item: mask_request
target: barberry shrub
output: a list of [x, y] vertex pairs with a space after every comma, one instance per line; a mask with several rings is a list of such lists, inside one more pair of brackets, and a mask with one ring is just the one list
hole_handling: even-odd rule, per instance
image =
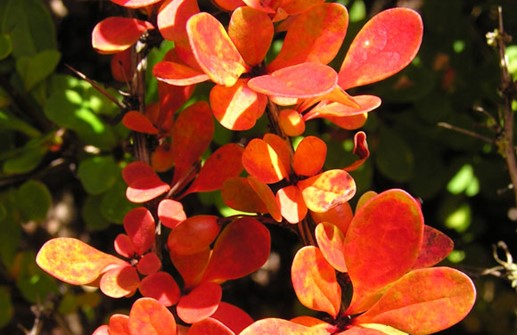
[[[350, 23], [347, 8], [339, 3], [309, 0], [292, 1], [214, 0], [217, 11], [201, 11], [196, 0], [111, 0], [131, 15], [102, 19], [92, 31], [92, 47], [100, 53], [112, 55], [112, 77], [127, 84], [129, 98], [120, 103], [123, 110], [122, 124], [131, 131], [132, 150], [130, 159], [91, 161], [102, 166], [120, 167], [131, 209], [111, 208], [122, 213], [123, 231], [113, 240], [117, 256], [99, 250], [78, 239], [64, 236], [49, 240], [38, 252], [36, 262], [45, 272], [69, 284], [93, 286], [109, 297], [135, 299], [128, 313], [106, 316], [106, 324], [98, 327], [94, 335], [215, 334], [326, 334], [369, 335], [430, 334], [446, 329], [462, 320], [474, 305], [475, 291], [472, 281], [461, 271], [438, 265], [453, 249], [451, 238], [425, 224], [420, 203], [403, 189], [393, 189], [356, 195], [357, 185], [350, 172], [360, 168], [369, 156], [366, 132], [360, 130], [370, 113], [382, 103], [377, 95], [352, 95], [346, 91], [376, 82], [395, 74], [412, 62], [422, 42], [423, 26], [419, 13], [407, 8], [390, 8], [372, 17], [354, 37], [339, 67], [335, 65]], [[290, 281], [300, 303], [312, 312], [286, 320], [274, 316], [254, 321], [247, 312], [223, 300], [223, 283], [250, 275], [262, 267], [270, 257], [272, 225], [296, 232], [301, 243], [292, 260]], [[327, 168], [327, 143], [317, 132], [310, 132], [311, 124], [321, 122], [351, 131], [356, 159], [346, 166]], [[225, 206], [233, 210], [231, 215], [191, 214], [185, 204], [187, 196], [218, 191]], [[152, 48], [161, 48], [163, 57], [149, 69], [156, 81], [157, 100], [146, 98], [145, 64]], [[216, 131], [227, 131], [224, 141], [214, 139]], [[207, 95], [193, 94], [196, 89], [207, 91]]]

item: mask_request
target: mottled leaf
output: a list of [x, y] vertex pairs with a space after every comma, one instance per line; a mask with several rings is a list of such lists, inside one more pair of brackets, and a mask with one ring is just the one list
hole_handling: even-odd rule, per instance
[[324, 222], [317, 225], [315, 231], [315, 235], [318, 246], [322, 254], [328, 263], [335, 269], [340, 272], [347, 272], [344, 254], [344, 245], [345, 235], [335, 224]]
[[432, 227], [425, 225], [424, 228], [423, 244], [413, 268], [419, 268], [430, 267], [438, 263], [448, 256], [454, 247], [453, 241], [445, 234]]
[[99, 286], [102, 292], [106, 295], [112, 298], [120, 298], [132, 295], [137, 289], [140, 283], [139, 276], [135, 268], [129, 265], [114, 268], [110, 270], [103, 274], [100, 281]]
[[133, 303], [129, 315], [129, 327], [131, 334], [160, 335], [168, 335], [176, 333], [176, 323], [173, 316], [169, 310], [154, 299], [150, 298], [140, 298]]

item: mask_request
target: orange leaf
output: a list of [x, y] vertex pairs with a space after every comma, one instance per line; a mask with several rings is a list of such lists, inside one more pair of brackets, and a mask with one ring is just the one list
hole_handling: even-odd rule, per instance
[[158, 130], [146, 116], [141, 113], [137, 111], [129, 111], [123, 116], [122, 122], [124, 126], [133, 131], [148, 134], [158, 134]]
[[341, 303], [341, 288], [337, 282], [335, 270], [325, 259], [321, 251], [317, 247], [311, 246], [307, 246], [299, 249], [293, 260], [291, 272], [291, 276], [293, 287], [300, 302], [305, 306], [311, 309], [325, 312], [335, 318], [339, 311]]
[[251, 213], [267, 213], [269, 212], [268, 208], [262, 199], [250, 185], [248, 178], [236, 177], [238, 178], [230, 178], [225, 182], [221, 191], [222, 198], [225, 204], [231, 208], [239, 211]]
[[237, 131], [251, 129], [259, 118], [263, 115], [267, 101], [266, 97], [254, 91], [247, 86], [248, 79], [239, 79], [233, 86], [229, 87], [219, 85], [215, 85], [210, 92], [209, 98], [215, 118], [226, 128]]
[[267, 209], [267, 211], [272, 217], [275, 221], [280, 222], [282, 221], [282, 217], [281, 213], [277, 199], [269, 186], [261, 182], [253, 176], [249, 176], [248, 179], [249, 184], [265, 205]]
[[432, 227], [425, 225], [424, 228], [423, 244], [413, 268], [419, 268], [430, 267], [438, 263], [450, 254], [454, 247], [453, 241], [443, 233]]
[[241, 0], [214, 0], [214, 3], [219, 7], [226, 11], [230, 12], [235, 10], [236, 9], [241, 6], [243, 6], [246, 4]]
[[190, 328], [187, 335], [234, 335], [236, 334], [225, 325], [217, 319], [209, 317], [193, 324]]
[[110, 317], [109, 322], [109, 331], [105, 334], [108, 335], [130, 335], [129, 326], [129, 317], [126, 315], [119, 314], [115, 314]]
[[265, 141], [261, 139], [253, 139], [247, 144], [242, 157], [242, 162], [244, 167], [249, 174], [255, 177], [260, 181], [264, 183], [275, 183], [287, 177], [287, 172], [285, 167], [279, 156], [272, 146], [271, 146]]
[[250, 7], [264, 12], [270, 14], [274, 14], [281, 2], [281, 0], [273, 0], [265, 2], [266, 1], [256, 0], [243, 0], [243, 1], [246, 5]]
[[199, 13], [192, 16], [187, 23], [187, 30], [191, 47], [194, 54], [200, 66], [203, 70], [215, 83], [229, 87], [235, 84], [240, 75], [244, 73], [248, 70], [244, 61], [222, 25], [218, 20], [208, 13]]
[[233, 331], [235, 334], [239, 334], [242, 330], [248, 326], [253, 323], [253, 319], [248, 314], [238, 307], [228, 303], [224, 302], [220, 302], [218, 308], [211, 317], [218, 320]]
[[228, 29], [228, 35], [248, 65], [254, 66], [260, 64], [264, 59], [272, 41], [274, 33], [274, 27], [272, 22], [268, 15], [261, 11], [246, 6], [237, 8], [232, 14]]
[[49, 240], [40, 249], [36, 257], [36, 263], [45, 271], [54, 277], [69, 284], [78, 285], [87, 285], [93, 282], [103, 273], [107, 271], [110, 267], [127, 265], [127, 263], [120, 259], [100, 251], [77, 239], [61, 237]]
[[268, 71], [272, 72], [285, 67], [307, 62], [312, 62], [324, 64], [328, 64], [337, 54], [345, 37], [348, 25], [348, 13], [346, 9], [343, 5], [334, 3], [328, 3], [315, 6], [296, 17], [291, 23], [279, 54], [268, 66]]
[[191, 324], [201, 321], [211, 316], [217, 309], [222, 297], [222, 288], [217, 284], [210, 282], [204, 282], [190, 291], [189, 293], [181, 297], [176, 308], [179, 317], [185, 322]]
[[152, 298], [141, 298], [134, 302], [129, 314], [129, 327], [131, 334], [154, 335], [168, 335], [176, 333], [176, 323], [172, 314], [167, 308]]
[[186, 289], [193, 287], [199, 283], [206, 267], [208, 263], [211, 252], [210, 248], [208, 246], [206, 249], [196, 254], [188, 255], [178, 255], [171, 251], [169, 255], [171, 260], [175, 267], [181, 275], [183, 279], [184, 285]]
[[332, 223], [324, 222], [317, 225], [315, 231], [315, 235], [318, 245], [322, 254], [329, 264], [335, 269], [340, 272], [347, 272], [347, 269], [345, 261], [344, 252], [343, 254], [345, 236], [341, 230]]
[[129, 8], [139, 8], [155, 4], [161, 1], [162, 0], [110, 0], [113, 2], [121, 6], [123, 6]]
[[154, 29], [153, 25], [148, 22], [132, 18], [118, 17], [109, 17], [96, 24], [92, 32], [92, 42], [93, 48], [100, 53], [107, 54], [114, 54], [125, 50], [138, 41], [142, 34], [150, 29]]
[[166, 61], [162, 61], [153, 66], [153, 75], [159, 80], [166, 83], [171, 85], [182, 86], [192, 85], [203, 82], [209, 80], [209, 76], [204, 73], [190, 67], [186, 65], [174, 62]]
[[185, 213], [181, 202], [170, 199], [165, 199], [159, 202], [158, 209], [158, 216], [162, 224], [167, 227], [172, 229], [176, 227], [176, 226], [187, 218]]
[[308, 209], [314, 212], [324, 212], [341, 203], [347, 202], [349, 200], [354, 196], [356, 189], [355, 183], [352, 177], [344, 170], [328, 170], [318, 175], [299, 181], [297, 185], [302, 192], [303, 197]]
[[172, 136], [172, 155], [175, 161], [175, 167], [173, 183], [184, 177], [208, 147], [212, 139], [214, 132], [214, 123], [212, 117], [212, 112], [207, 102], [199, 101], [188, 107], [181, 113], [173, 125]]
[[238, 335], [328, 335], [333, 333], [321, 327], [310, 327], [286, 320], [282, 319], [272, 318], [266, 318], [255, 322], [251, 325], [245, 329]]
[[423, 24], [420, 15], [416, 12], [407, 8], [394, 8], [380, 12], [364, 25], [353, 41], [344, 60], [339, 73], [339, 84], [343, 89], [370, 84], [386, 78], [400, 71], [410, 63], [417, 53], [421, 43], [423, 32]]
[[208, 215], [197, 215], [186, 219], [173, 229], [169, 235], [167, 241], [167, 245], [169, 249], [176, 254], [181, 255], [190, 255], [198, 253], [209, 247], [217, 236], [220, 230], [220, 226], [218, 223], [218, 219], [216, 216]]
[[344, 202], [333, 207], [327, 211], [319, 213], [315, 212], [310, 212], [311, 216], [316, 224], [324, 222], [328, 222], [338, 227], [345, 236], [353, 217], [352, 208], [348, 202]]
[[357, 324], [374, 323], [388, 325], [406, 333], [417, 334], [428, 334], [435, 333], [450, 327], [463, 319], [470, 311], [475, 301], [475, 288], [471, 280], [464, 274], [455, 269], [444, 267], [420, 269], [412, 271], [393, 284], [384, 294], [382, 298], [365, 313], [360, 316], [353, 322]]
[[266, 133], [263, 137], [263, 139], [269, 146], [273, 148], [277, 155], [281, 163], [285, 169], [288, 175], [291, 171], [291, 164], [292, 148], [290, 142], [275, 134], [271, 133]]
[[187, 40], [187, 36], [186, 25], [189, 18], [200, 11], [196, 0], [164, 0], [158, 11], [157, 18], [157, 24], [161, 34], [165, 39], [173, 41], [182, 41]]
[[380, 106], [381, 100], [379, 97], [371, 95], [359, 95], [353, 97], [354, 101], [358, 104], [358, 107], [351, 106], [337, 102], [324, 101], [320, 103], [308, 112], [304, 114], [304, 120], [306, 121], [317, 118], [325, 118], [331, 121], [337, 118], [349, 117], [363, 114], [371, 111]]
[[143, 255], [147, 251], [154, 245], [155, 237], [155, 231], [156, 227], [153, 216], [147, 208], [143, 207], [138, 207], [130, 210], [125, 216], [123, 222], [124, 227], [136, 251], [139, 255]]
[[327, 147], [324, 141], [315, 136], [307, 136], [300, 142], [293, 156], [293, 168], [296, 174], [300, 176], [312, 176], [319, 172], [322, 169], [325, 162], [327, 151]]
[[337, 126], [342, 128], [346, 130], [355, 130], [364, 126], [366, 122], [368, 117], [368, 113], [362, 113], [364, 114], [341, 117], [326, 117], [327, 121], [328, 120]]
[[129, 200], [136, 203], [142, 203], [153, 199], [166, 192], [170, 189], [170, 186], [162, 181], [148, 164], [140, 161], [136, 161], [128, 164], [122, 171], [122, 175], [128, 187], [126, 195]]
[[183, 193], [186, 194], [197, 192], [208, 192], [221, 189], [227, 179], [239, 176], [243, 169], [242, 162], [242, 157], [244, 149], [241, 145], [233, 143], [228, 143], [218, 149], [206, 160], [197, 177], [187, 190]]
[[305, 130], [305, 122], [302, 117], [302, 116], [297, 110], [288, 108], [280, 111], [278, 115], [278, 119], [279, 125], [284, 133], [288, 136], [298, 136], [302, 135]]
[[145, 297], [153, 298], [154, 299], [161, 304], [168, 307], [176, 304], [180, 298], [181, 293], [179, 287], [173, 277], [169, 273], [163, 272], [156, 272], [156, 273], [149, 275], [142, 280], [139, 289], [140, 293]]
[[[279, 69], [267, 75], [258, 76], [253, 78], [248, 82], [248, 86], [255, 91], [262, 94], [290, 98], [309, 98], [319, 96], [327, 93], [331, 91], [336, 87], [337, 79], [337, 73], [330, 67], [322, 64], [307, 62]], [[310, 82], [307, 78], [311, 78]]]
[[135, 268], [129, 265], [120, 267], [114, 268], [104, 273], [100, 281], [99, 287], [104, 294], [110, 297], [115, 298], [119, 298], [127, 296], [131, 296], [137, 289], [140, 283], [139, 276]]
[[308, 210], [304, 202], [302, 195], [300, 191], [297, 187], [293, 185], [289, 185], [280, 189], [276, 194], [276, 198], [280, 208], [281, 214], [289, 223], [295, 224], [303, 220], [306, 215]]
[[262, 223], [250, 217], [244, 217], [231, 223], [224, 229], [215, 243], [210, 261], [203, 278], [204, 281], [208, 281], [221, 282], [227, 280], [240, 278], [260, 268], [266, 261], [269, 255], [270, 249], [270, 236], [269, 232]]
[[282, 9], [290, 15], [293, 15], [301, 13], [307, 11], [312, 8], [312, 7], [321, 5], [325, 1], [323, 0], [293, 0], [289, 1], [284, 1], [284, 3], [282, 3]]
[[376, 292], [399, 278], [409, 271], [415, 262], [422, 244], [424, 223], [419, 204], [407, 193], [398, 189], [392, 189], [379, 194], [359, 208], [347, 231], [344, 248], [344, 252], [349, 275], [353, 284], [354, 290], [352, 301], [347, 313], [354, 314], [364, 311], [374, 302]]

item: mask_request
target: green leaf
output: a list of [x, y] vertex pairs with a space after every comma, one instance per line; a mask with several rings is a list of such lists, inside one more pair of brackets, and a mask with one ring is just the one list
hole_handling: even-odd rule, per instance
[[9, 129], [21, 132], [30, 137], [36, 137], [41, 134], [39, 130], [35, 128], [30, 124], [26, 122], [19, 118], [18, 118], [4, 110], [0, 110], [0, 129]]
[[35, 263], [36, 255], [32, 252], [25, 252], [18, 255], [17, 259], [18, 263], [17, 265], [21, 268], [21, 270], [16, 282], [18, 288], [26, 300], [32, 303], [37, 303], [43, 301], [52, 293], [56, 294], [59, 291], [55, 280], [40, 269]]
[[126, 195], [126, 190], [127, 186], [120, 175], [113, 186], [107, 192], [103, 194], [100, 206], [100, 211], [103, 217], [110, 222], [122, 224], [125, 214], [131, 209], [135, 207], [135, 205], [127, 200]]
[[103, 198], [103, 196], [90, 196], [86, 198], [86, 199], [81, 210], [81, 215], [86, 224], [89, 229], [93, 231], [97, 231], [102, 230], [108, 227], [110, 223], [103, 215], [102, 211], [99, 211]]
[[47, 151], [47, 147], [41, 143], [38, 138], [34, 140], [29, 142], [24, 146], [22, 150], [16, 150], [13, 156], [5, 160], [3, 167], [3, 172], [10, 175], [27, 173], [31, 171], [36, 168]]
[[15, 192], [5, 192], [0, 195], [0, 201], [5, 209], [5, 215], [3, 219], [0, 219], [0, 257], [2, 263], [9, 267], [13, 264], [15, 256], [20, 244], [21, 233], [21, 227], [16, 218], [18, 216], [18, 212], [15, 206]]
[[414, 157], [410, 148], [398, 134], [388, 129], [382, 129], [379, 138], [379, 144], [375, 154], [375, 162], [380, 171], [387, 177], [397, 182], [406, 182], [410, 180], [413, 174]]
[[6, 58], [11, 54], [12, 50], [12, 44], [11, 37], [7, 34], [3, 33], [5, 34], [0, 34], [0, 60], [2, 60]]
[[53, 73], [62, 55], [56, 50], [49, 49], [38, 53], [33, 56], [24, 56], [19, 58], [16, 62], [16, 69], [23, 81], [25, 90], [29, 91], [38, 83]]
[[94, 195], [100, 194], [106, 191], [113, 186], [120, 171], [112, 156], [96, 156], [91, 158], [83, 160], [79, 165], [78, 172], [78, 176], [83, 186], [88, 193]]
[[9, 289], [8, 287], [0, 287], [0, 309], [3, 313], [0, 313], [0, 328], [4, 327], [5, 326], [9, 323], [12, 318], [14, 314], [14, 308], [12, 304]]
[[45, 219], [52, 204], [52, 197], [50, 192], [44, 183], [34, 180], [29, 180], [22, 185], [17, 191], [16, 196], [16, 204], [24, 219], [29, 220], [41, 221]]

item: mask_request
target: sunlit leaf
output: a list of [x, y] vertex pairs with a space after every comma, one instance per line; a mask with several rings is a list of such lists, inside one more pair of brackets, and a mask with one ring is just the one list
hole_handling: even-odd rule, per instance
[[271, 334], [280, 335], [327, 335], [332, 333], [325, 329], [318, 327], [308, 327], [297, 323], [282, 319], [272, 318], [266, 318], [255, 322], [251, 325], [242, 331], [239, 335], [273, 335]]
[[294, 185], [290, 185], [280, 189], [276, 194], [276, 198], [281, 212], [282, 217], [286, 219], [290, 223], [295, 224], [303, 220], [306, 215], [308, 210], [303, 198], [300, 190]]
[[218, 282], [242, 277], [260, 268], [266, 261], [269, 255], [270, 249], [270, 236], [269, 232], [262, 223], [250, 217], [244, 217], [233, 222], [225, 227], [216, 241], [210, 261], [204, 276], [204, 281], [214, 281]]
[[[95, 330], [92, 335], [112, 335], [109, 331], [109, 326], [107, 325], [102, 325], [95, 329]], [[122, 333], [120, 332], [114, 334], [116, 335], [130, 335], [129, 331], [128, 329], [126, 333]]]
[[137, 253], [136, 249], [128, 235], [124, 234], [118, 234], [114, 241], [114, 247], [116, 252], [120, 255], [129, 259], [134, 257], [138, 254]]
[[190, 255], [198, 253], [209, 247], [217, 236], [220, 230], [220, 226], [218, 223], [218, 219], [216, 216], [206, 215], [197, 215], [188, 218], [175, 227], [168, 236], [167, 245], [169, 249], [176, 254], [183, 255]]
[[221, 193], [224, 203], [231, 208], [239, 211], [253, 213], [269, 213], [267, 206], [256, 192], [251, 186], [247, 178], [238, 177], [228, 179], [224, 184]]
[[231, 86], [235, 84], [240, 75], [247, 71], [247, 66], [233, 43], [219, 21], [211, 15], [207, 13], [199, 13], [191, 17], [187, 23], [187, 28], [190, 44], [197, 60], [200, 66], [203, 70], [215, 83], [226, 86]]
[[156, 273], [149, 275], [142, 279], [139, 287], [139, 291], [143, 296], [153, 298], [161, 304], [168, 307], [174, 305], [178, 302], [181, 293], [178, 285], [174, 279], [169, 273], [165, 272], [156, 272]]
[[154, 245], [155, 237], [155, 231], [156, 225], [152, 214], [146, 207], [138, 207], [129, 211], [126, 215], [124, 219], [123, 225], [135, 248], [138, 254], [142, 255]]
[[347, 117], [364, 114], [380, 106], [382, 100], [376, 96], [370, 95], [359, 95], [353, 97], [354, 101], [360, 106], [358, 108], [349, 106], [338, 102], [334, 102], [324, 101], [320, 103], [308, 112], [304, 114], [304, 119], [306, 121], [317, 118], [325, 118], [331, 121], [335, 118]]
[[[248, 83], [249, 87], [259, 93], [289, 98], [309, 98], [322, 95], [331, 91], [336, 87], [337, 79], [337, 73], [330, 67], [322, 64], [307, 62], [279, 69], [269, 74], [252, 78]], [[305, 79], [310, 78], [312, 79], [309, 81]]]
[[335, 206], [324, 212], [310, 212], [311, 217], [312, 217], [316, 224], [324, 222], [328, 222], [338, 227], [345, 236], [353, 217], [353, 212], [351, 207], [348, 202], [344, 202]]
[[445, 267], [436, 267], [416, 270], [412, 271], [393, 284], [385, 293], [381, 299], [365, 313], [358, 317], [355, 322], [359, 324], [364, 323], [378, 323], [387, 325], [411, 334], [428, 334], [435, 333], [450, 327], [463, 319], [469, 312], [474, 304], [476, 295], [474, 286], [469, 277], [457, 270]]
[[126, 262], [111, 255], [102, 252], [77, 239], [71, 238], [56, 238], [46, 242], [41, 248], [38, 253], [36, 259], [37, 264], [44, 270], [56, 278], [70, 284], [79, 285], [86, 285], [94, 281], [111, 266], [125, 266]]
[[354, 196], [356, 189], [355, 183], [352, 177], [344, 170], [328, 170], [320, 174], [300, 181], [299, 181], [297, 185], [302, 192], [303, 197], [308, 209], [314, 212], [324, 212], [341, 203], [346, 202]]
[[340, 48], [345, 36], [348, 25], [348, 13], [346, 9], [343, 5], [334, 3], [329, 3], [315, 6], [296, 17], [289, 27], [281, 50], [277, 57], [268, 65], [268, 71], [275, 71], [285, 67], [307, 62], [314, 62], [324, 64], [329, 63], [336, 55]]
[[295, 109], [288, 108], [280, 111], [278, 115], [278, 122], [280, 127], [284, 133], [288, 136], [298, 136], [302, 135], [305, 130], [305, 122], [301, 114]]
[[152, 298], [140, 298], [133, 303], [129, 315], [129, 327], [131, 334], [160, 335], [176, 334], [176, 324], [174, 317], [168, 309]]
[[213, 137], [214, 129], [214, 124], [209, 104], [203, 101], [199, 101], [185, 109], [179, 116], [174, 124], [172, 132], [172, 155], [175, 160], [175, 169], [173, 182], [180, 180], [191, 169], [193, 164], [198, 160], [202, 154], [208, 147]]
[[453, 241], [446, 235], [432, 227], [425, 225], [424, 228], [423, 244], [413, 268], [421, 268], [433, 266], [447, 257], [452, 251], [454, 247]]
[[185, 322], [191, 324], [201, 321], [212, 315], [217, 309], [222, 297], [222, 289], [220, 285], [210, 282], [204, 282], [192, 290], [187, 294], [181, 297], [177, 306], [177, 312], [179, 317]]
[[263, 139], [269, 146], [273, 148], [277, 155], [281, 163], [284, 167], [287, 173], [291, 173], [291, 171], [292, 149], [290, 142], [276, 134], [272, 133], [267, 133], [263, 135]]
[[271, 189], [267, 184], [263, 183], [253, 176], [249, 176], [248, 179], [249, 184], [261, 200], [265, 205], [268, 213], [272, 216], [272, 218], [278, 222], [282, 221], [281, 211], [278, 204], [277, 199]]
[[176, 227], [178, 224], [186, 219], [186, 214], [184, 211], [183, 206], [181, 202], [170, 199], [164, 199], [159, 203], [158, 208], [158, 216], [162, 224], [167, 227], [172, 229]]
[[352, 43], [339, 72], [339, 85], [344, 89], [368, 84], [382, 80], [396, 73], [408, 65], [416, 55], [421, 43], [423, 32], [423, 24], [420, 15], [416, 12], [407, 8], [394, 8], [380, 12], [365, 24]]
[[261, 11], [246, 6], [237, 8], [232, 14], [228, 29], [228, 35], [247, 64], [253, 66], [257, 65], [263, 61], [270, 46], [274, 33], [274, 27], [272, 22], [268, 15]]
[[125, 50], [138, 41], [141, 36], [148, 30], [154, 28], [151, 23], [133, 18], [119, 17], [109, 17], [97, 23], [92, 32], [92, 45], [99, 53], [111, 54], [120, 52]]
[[372, 302], [372, 296], [376, 291], [398, 279], [410, 270], [416, 260], [422, 244], [424, 226], [422, 213], [416, 200], [404, 191], [397, 189], [392, 189], [379, 194], [359, 208], [347, 231], [345, 242], [344, 251], [348, 272], [354, 287], [354, 292], [348, 312], [354, 314], [365, 310]]
[[129, 326], [129, 316], [120, 314], [113, 314], [109, 319], [109, 324], [108, 322], [109, 329], [110, 330], [106, 332], [106, 335], [130, 335]]
[[319, 137], [313, 136], [307, 136], [299, 143], [293, 157], [293, 169], [296, 174], [302, 176], [312, 176], [318, 173], [322, 169], [325, 162], [327, 151], [327, 147], [324, 141], [322, 141]]
[[217, 309], [212, 315], [211, 317], [218, 320], [233, 331], [235, 334], [239, 334], [242, 330], [248, 326], [253, 323], [253, 318], [244, 311], [237, 306], [221, 301]]
[[358, 326], [352, 326], [346, 330], [346, 335], [408, 335], [408, 334], [400, 331], [388, 326], [384, 325], [374, 324], [378, 327], [372, 328], [372, 324], [365, 324], [364, 327]]
[[255, 177], [260, 181], [266, 183], [275, 183], [287, 177], [286, 169], [273, 147], [271, 146], [265, 141], [261, 139], [253, 139], [247, 144], [242, 157], [242, 163], [247, 172], [251, 175]]
[[207, 192], [221, 189], [227, 179], [239, 176], [243, 169], [242, 162], [242, 157], [244, 149], [241, 145], [233, 143], [228, 143], [215, 151], [205, 162], [197, 177], [184, 194], [196, 192]]
[[295, 292], [300, 302], [305, 306], [311, 309], [325, 312], [335, 318], [339, 311], [341, 303], [341, 288], [337, 282], [335, 270], [325, 259], [322, 253], [317, 247], [311, 246], [306, 246], [299, 250], [293, 260], [291, 272], [291, 278]]
[[162, 0], [110, 0], [113, 2], [121, 6], [123, 6], [129, 8], [139, 8], [155, 4], [161, 1]]
[[318, 6], [325, 2], [324, 0], [292, 0], [290, 1], [284, 1], [282, 4], [282, 9], [290, 15], [293, 15], [308, 11], [314, 6]]
[[148, 201], [153, 199], [168, 191], [171, 187], [162, 181], [148, 164], [140, 161], [129, 163], [122, 171], [122, 173], [124, 180], [128, 185], [126, 195], [129, 200], [133, 202], [140, 203]]
[[193, 324], [188, 331], [187, 335], [205, 335], [209, 334], [220, 335], [232, 335], [236, 334], [220, 321], [214, 318], [209, 317]]
[[139, 276], [135, 268], [129, 265], [114, 268], [110, 270], [103, 274], [100, 281], [99, 286], [102, 292], [106, 295], [113, 298], [119, 298], [132, 295], [137, 289], [140, 283]]
[[343, 252], [344, 248], [345, 235], [335, 224], [324, 222], [317, 225], [315, 231], [315, 235], [320, 251], [328, 263], [335, 269], [341, 272], [347, 272], [347, 269]]
[[199, 13], [199, 8], [196, 0], [164, 0], [159, 9], [157, 17], [157, 24], [161, 34], [165, 39], [173, 41], [181, 41], [187, 39], [186, 25], [189, 18], [195, 14]]
[[171, 85], [184, 86], [191, 85], [203, 82], [209, 80], [209, 76], [204, 73], [183, 64], [167, 61], [162, 61], [153, 66], [153, 75], [159, 80], [166, 83]]
[[248, 87], [248, 79], [239, 79], [233, 86], [229, 87], [218, 85], [214, 86], [210, 92], [209, 98], [215, 118], [226, 128], [237, 131], [251, 129], [259, 118], [263, 115], [267, 102], [267, 98], [261, 94], [259, 94]]

